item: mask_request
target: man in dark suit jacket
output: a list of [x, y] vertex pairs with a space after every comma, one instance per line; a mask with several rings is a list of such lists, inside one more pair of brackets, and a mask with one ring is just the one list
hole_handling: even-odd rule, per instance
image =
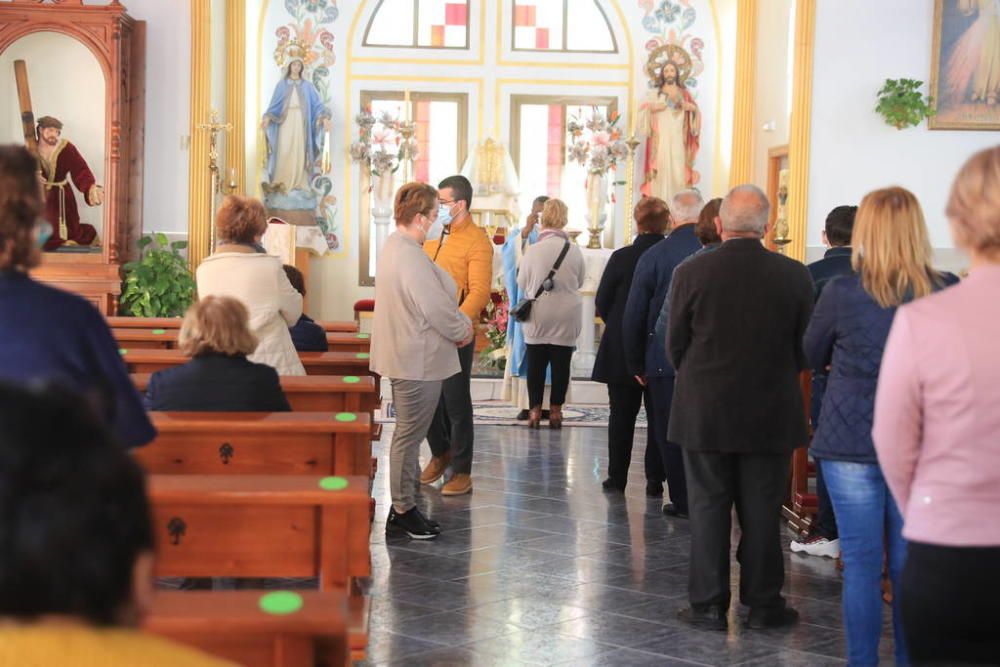
[[674, 270], [683, 261], [702, 247], [694, 231], [704, 202], [697, 190], [685, 190], [674, 195], [670, 204], [673, 229], [667, 238], [644, 255], [637, 264], [625, 309], [623, 324], [625, 359], [629, 374], [635, 376], [639, 383], [648, 386], [652, 405], [647, 404], [648, 427], [660, 452], [671, 502], [664, 505], [663, 512], [671, 516], [688, 517], [688, 498], [681, 447], [668, 437], [669, 419], [674, 388], [674, 369], [667, 359], [662, 345], [655, 335], [655, 324], [669, 288]]
[[796, 623], [798, 612], [787, 607], [781, 593], [785, 573], [779, 535], [780, 508], [787, 491], [791, 451], [806, 444], [807, 432], [798, 374], [807, 366], [802, 343], [813, 305], [813, 284], [806, 266], [766, 249], [761, 242], [767, 227], [769, 202], [756, 186], [744, 185], [729, 192], [720, 209], [721, 248], [685, 263], [674, 273], [669, 326], [669, 354], [677, 373], [668, 438], [682, 445], [688, 484], [692, 535], [689, 581], [690, 607], [680, 611], [681, 619], [701, 628], [725, 629], [730, 599], [729, 559], [732, 509], [735, 504], [742, 531], [737, 557], [741, 564], [740, 600], [751, 609], [746, 622], [751, 629]]
[[[828, 247], [823, 258], [807, 266], [815, 284], [815, 301], [817, 301], [827, 283], [835, 277], [852, 274], [851, 257], [852, 253], [851, 240], [857, 206], [837, 206], [826, 217], [823, 241]], [[822, 474], [821, 467], [816, 465], [816, 486], [818, 503], [816, 519], [806, 537], [791, 542], [791, 551], [798, 553], [835, 558], [840, 557], [839, 534], [833, 509]], [[813, 431], [818, 427], [821, 406], [828, 375], [824, 372], [814, 371], [812, 375], [810, 413]]]
[[[604, 321], [605, 327], [598, 350], [592, 374], [593, 381], [607, 384], [610, 410], [608, 429], [608, 451], [609, 455], [608, 476], [602, 485], [605, 490], [625, 491], [633, 444], [636, 418], [645, 393], [647, 412], [653, 409], [648, 394], [626, 367], [622, 325], [625, 307], [637, 262], [648, 250], [661, 242], [669, 220], [669, 211], [665, 202], [658, 198], [643, 198], [634, 208], [634, 216], [639, 234], [631, 245], [617, 250], [610, 257], [603, 273], [595, 298], [597, 311]], [[661, 493], [664, 474], [659, 451], [652, 437], [652, 429], [647, 429], [647, 443], [644, 463], [648, 489]]]

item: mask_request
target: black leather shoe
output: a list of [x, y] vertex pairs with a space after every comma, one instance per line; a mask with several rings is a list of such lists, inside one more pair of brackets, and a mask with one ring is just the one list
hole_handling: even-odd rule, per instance
[[523, 409], [518, 413], [516, 417], [516, 421], [529, 421], [529, 412], [527, 409]]
[[663, 496], [663, 487], [662, 482], [648, 481], [646, 483], [646, 489], [645, 493], [647, 497], [654, 498], [658, 498]]
[[662, 511], [664, 515], [673, 517], [678, 518], [682, 518], [686, 519], [689, 518], [688, 512], [679, 510], [674, 503], [668, 503], [663, 506]]
[[602, 481], [602, 486], [603, 490], [608, 491], [624, 492], [624, 486], [619, 485], [609, 478]]
[[757, 629], [774, 628], [795, 625], [799, 620], [799, 613], [795, 609], [788, 607], [783, 607], [779, 608], [751, 608], [743, 626], [752, 629]]
[[722, 610], [715, 606], [710, 606], [703, 610], [699, 610], [689, 607], [679, 610], [677, 617], [679, 620], [691, 626], [702, 630], [725, 631], [728, 629], [728, 622], [725, 614]]

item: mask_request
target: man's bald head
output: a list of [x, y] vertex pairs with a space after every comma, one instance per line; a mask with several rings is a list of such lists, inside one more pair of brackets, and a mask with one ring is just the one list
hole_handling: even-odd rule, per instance
[[720, 208], [719, 215], [723, 232], [738, 235], [763, 237], [767, 228], [770, 204], [765, 194], [757, 186], [747, 184], [735, 187], [725, 197]]

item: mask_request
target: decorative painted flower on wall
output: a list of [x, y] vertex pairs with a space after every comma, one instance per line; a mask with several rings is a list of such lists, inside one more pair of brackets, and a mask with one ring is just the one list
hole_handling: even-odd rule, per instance
[[337, 6], [336, 0], [285, 0], [285, 8], [296, 20], [301, 21], [309, 15], [319, 23], [330, 23], [336, 20], [339, 14]]
[[[705, 45], [703, 39], [688, 32], [697, 20], [697, 11], [692, 5], [693, 0], [639, 0], [639, 6], [644, 14], [642, 24], [644, 29], [655, 36], [646, 41], [645, 47], [650, 58], [660, 58], [668, 44], [682, 47], [691, 57], [689, 77], [684, 81], [684, 86], [693, 91], [697, 90], [699, 76], [704, 72], [704, 64], [702, 55]], [[654, 88], [655, 83], [651, 78], [649, 85]], [[661, 67], [663, 63], [658, 61]]]

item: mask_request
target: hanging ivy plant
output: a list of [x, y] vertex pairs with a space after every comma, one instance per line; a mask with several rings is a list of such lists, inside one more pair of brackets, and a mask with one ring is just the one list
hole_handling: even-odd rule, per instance
[[882, 116], [886, 123], [900, 130], [909, 127], [918, 125], [926, 118], [934, 115], [933, 98], [929, 97], [924, 97], [920, 90], [923, 85], [922, 81], [910, 79], [887, 79], [883, 87], [878, 93], [878, 102], [875, 111]]

